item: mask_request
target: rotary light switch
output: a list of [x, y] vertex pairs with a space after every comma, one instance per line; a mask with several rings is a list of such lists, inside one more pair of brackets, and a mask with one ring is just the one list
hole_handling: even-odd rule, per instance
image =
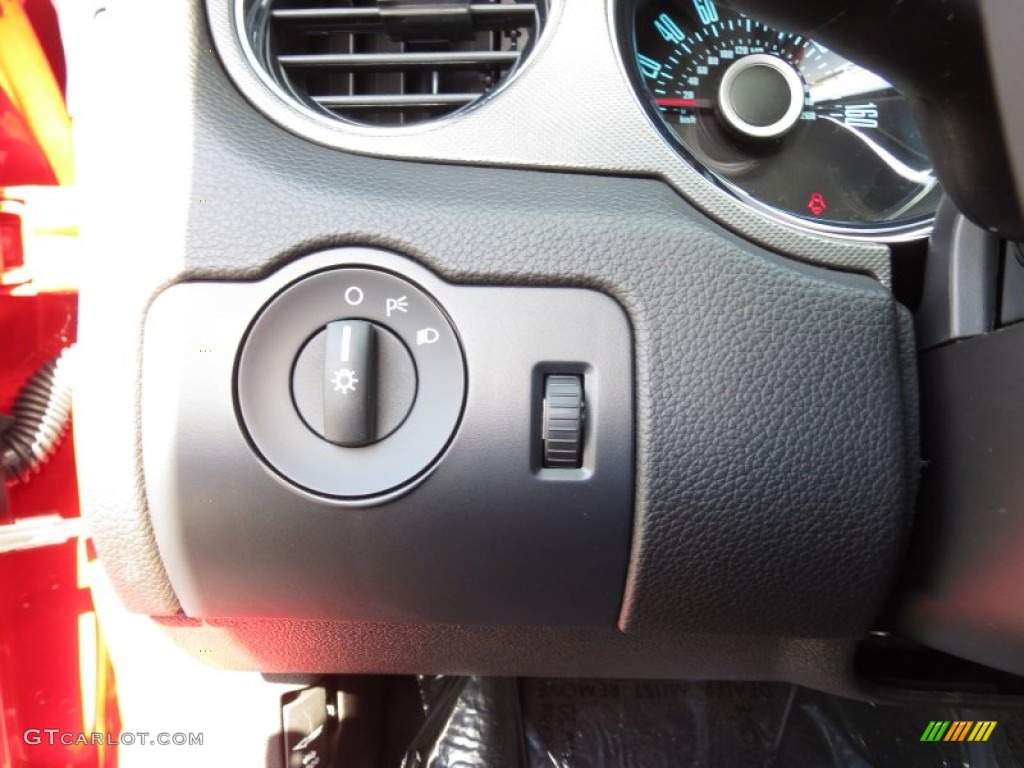
[[380, 325], [364, 320], [343, 320], [329, 323], [308, 341], [298, 356], [292, 375], [292, 388], [297, 410], [307, 426], [320, 437], [339, 446], [352, 447], [366, 446], [384, 439], [396, 430], [406, 418], [415, 400], [416, 372], [412, 358], [405, 346], [393, 333]]
[[419, 478], [440, 458], [458, 424], [466, 391], [466, 369], [457, 333], [446, 313], [424, 289], [392, 272], [360, 266], [341, 266], [308, 275], [284, 288], [263, 307], [243, 341], [236, 374], [239, 415], [252, 448], [275, 473], [296, 486], [327, 497], [356, 504], [396, 491]]

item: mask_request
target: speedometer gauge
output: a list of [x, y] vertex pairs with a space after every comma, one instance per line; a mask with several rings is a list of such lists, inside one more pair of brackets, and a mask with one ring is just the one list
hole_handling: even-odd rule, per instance
[[942, 192], [908, 104], [888, 82], [801, 35], [778, 31], [761, 22], [717, 6], [709, 0], [638, 0], [634, 20], [635, 55], [651, 108], [685, 153], [709, 176], [752, 205], [820, 230], [889, 237], [926, 232]]

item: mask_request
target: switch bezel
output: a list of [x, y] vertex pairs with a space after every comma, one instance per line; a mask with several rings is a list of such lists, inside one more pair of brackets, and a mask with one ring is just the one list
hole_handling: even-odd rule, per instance
[[[149, 308], [143, 354], [142, 429], [147, 494], [154, 533], [170, 582], [185, 614], [197, 618], [246, 616], [357, 621], [487, 625], [616, 627], [621, 609], [633, 530], [634, 484], [634, 376], [631, 325], [620, 303], [593, 289], [452, 284], [409, 258], [371, 248], [345, 247], [304, 256], [255, 281], [195, 281], [166, 287]], [[408, 484], [381, 496], [347, 500], [312, 493], [283, 478], [255, 453], [244, 432], [233, 392], [239, 349], [255, 317], [274, 295], [312, 274], [349, 265], [403, 275], [430, 294], [457, 328], [467, 367], [465, 401], [459, 424], [438, 460]], [[546, 367], [586, 371], [588, 416], [584, 468], [572, 470], [537, 469], [533, 378]]]
[[[240, 423], [254, 451], [273, 472], [306, 491], [342, 500], [361, 500], [390, 493], [410, 483], [431, 467], [446, 447], [460, 420], [466, 387], [466, 368], [457, 333], [441, 308], [422, 288], [392, 273], [361, 266], [347, 266], [313, 273], [283, 288], [261, 309], [248, 331], [239, 351], [235, 387]], [[313, 433], [293, 404], [292, 373], [296, 357], [312, 333], [338, 320], [362, 320], [379, 325], [399, 338], [413, 358], [417, 377], [417, 395], [403, 423], [386, 439], [368, 445], [346, 446], [334, 444]], [[404, 299], [402, 311], [392, 303]]]

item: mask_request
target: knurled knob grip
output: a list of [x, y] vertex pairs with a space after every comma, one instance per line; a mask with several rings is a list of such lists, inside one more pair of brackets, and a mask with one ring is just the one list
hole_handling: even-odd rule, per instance
[[542, 432], [543, 448], [543, 466], [550, 468], [579, 468], [582, 464], [583, 426], [584, 414], [584, 393], [582, 375], [546, 375], [544, 386], [544, 399]]

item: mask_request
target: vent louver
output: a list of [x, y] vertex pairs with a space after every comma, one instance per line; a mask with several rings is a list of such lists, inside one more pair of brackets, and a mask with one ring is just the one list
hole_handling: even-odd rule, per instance
[[468, 0], [256, 0], [245, 8], [246, 38], [264, 69], [282, 90], [310, 109], [350, 123], [380, 126], [408, 125], [433, 119], [461, 110], [491, 93], [524, 63], [546, 17], [547, 0], [472, 2]]

